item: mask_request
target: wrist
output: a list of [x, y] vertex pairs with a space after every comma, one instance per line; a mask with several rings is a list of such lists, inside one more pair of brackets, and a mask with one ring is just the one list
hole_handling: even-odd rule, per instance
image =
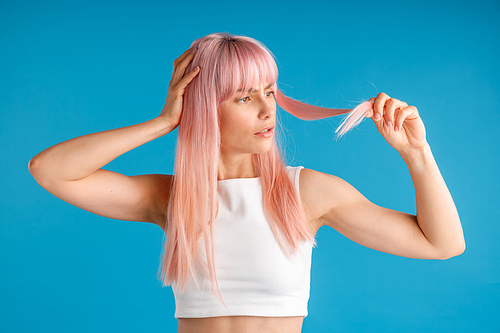
[[401, 156], [406, 163], [407, 165], [412, 164], [419, 163], [423, 163], [431, 158], [432, 160], [432, 152], [429, 144], [427, 142], [422, 146], [420, 147], [410, 148], [399, 151], [400, 156]]
[[154, 125], [154, 131], [160, 135], [158, 136], [162, 136], [167, 134], [174, 130], [177, 126], [172, 123], [167, 117], [161, 115], [149, 121]]

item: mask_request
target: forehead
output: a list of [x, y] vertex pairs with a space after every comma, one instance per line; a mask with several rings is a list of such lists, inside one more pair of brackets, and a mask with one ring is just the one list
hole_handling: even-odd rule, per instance
[[222, 52], [218, 59], [215, 74], [216, 78], [215, 82], [218, 95], [217, 98], [219, 104], [227, 100], [237, 93], [252, 91], [272, 85], [276, 82], [278, 76], [278, 72], [276, 64], [270, 53], [254, 45], [245, 45], [233, 44]]

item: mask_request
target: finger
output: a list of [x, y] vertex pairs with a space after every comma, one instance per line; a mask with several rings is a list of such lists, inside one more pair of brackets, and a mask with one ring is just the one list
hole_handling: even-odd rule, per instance
[[[365, 117], [370, 118], [373, 116], [373, 106], [372, 109], [371, 109], [365, 113]], [[369, 102], [373, 103], [375, 100], [375, 98], [373, 97], [369, 99], [368, 102]]]
[[410, 116], [418, 112], [416, 108], [417, 107], [412, 106], [407, 106], [403, 108], [398, 112], [395, 122], [395, 126], [394, 129], [395, 131], [399, 131], [402, 127], [404, 123], [405, 120]]
[[172, 73], [172, 77], [175, 73], [176, 67], [178, 63], [182, 61], [191, 51], [191, 49], [188, 49], [182, 53], [179, 57], [174, 60], [174, 64]]
[[172, 77], [171, 84], [175, 86], [182, 78], [184, 76], [185, 70], [189, 64], [192, 60], [197, 50], [195, 49], [189, 49], [185, 52], [178, 58], [174, 61], [174, 64]]
[[392, 128], [394, 124], [394, 121], [396, 117], [396, 111], [399, 111], [399, 109], [402, 109], [408, 106], [406, 103], [394, 98], [389, 98], [386, 102], [385, 107], [385, 111], [384, 115], [385, 121], [384, 125], [390, 128]]
[[174, 69], [176, 65], [183, 61], [187, 56], [193, 52], [194, 51], [190, 48], [189, 48], [181, 54], [178, 58], [174, 60]]
[[185, 87], [198, 75], [200, 71], [200, 67], [198, 66], [182, 78], [177, 86], [177, 88], [183, 91], [184, 91]]
[[[176, 83], [177, 82], [184, 76], [185, 70], [192, 60], [197, 50], [195, 49], [189, 49], [190, 52], [179, 58], [174, 61], [174, 68], [173, 79]], [[176, 61], [179, 60], [180, 58], [180, 61]]]
[[373, 109], [374, 115], [373, 117], [374, 121], [379, 121], [383, 119], [384, 109], [385, 104], [388, 99], [390, 98], [387, 94], [383, 93], [379, 93], [376, 98], [374, 102], [374, 106]]

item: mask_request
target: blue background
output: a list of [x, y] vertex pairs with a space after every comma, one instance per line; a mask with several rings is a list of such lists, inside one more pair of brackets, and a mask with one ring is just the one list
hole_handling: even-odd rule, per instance
[[[28, 172], [28, 159], [51, 145], [79, 135], [138, 123], [155, 117], [163, 106], [174, 59], [190, 46], [192, 40], [217, 31], [252, 36], [267, 45], [279, 60], [281, 88], [290, 96], [316, 105], [342, 108], [352, 106], [383, 91], [418, 107], [427, 129], [429, 143], [458, 208], [464, 228], [467, 245], [465, 254], [445, 261], [408, 259], [377, 252], [356, 244], [331, 229], [322, 228], [317, 235], [318, 248], [314, 250], [310, 309], [303, 332], [500, 332], [500, 295], [499, 152], [500, 30], [498, 1], [416, 1], [305, 1], [222, 1], [212, 4], [208, 2], [120, 1], [0, 1], [0, 173], [1, 177], [0, 208], [0, 332], [176, 332], [172, 289], [162, 287], [156, 277], [162, 242], [162, 230], [153, 224], [117, 221], [90, 214], [57, 199], [37, 185]], [[406, 167], [396, 151], [386, 144], [369, 119], [338, 142], [332, 133], [341, 119], [303, 122], [281, 111], [290, 165], [300, 165], [343, 177], [376, 204], [415, 214], [414, 190]], [[172, 133], [117, 158], [107, 168], [127, 174], [172, 173], [176, 135]]]

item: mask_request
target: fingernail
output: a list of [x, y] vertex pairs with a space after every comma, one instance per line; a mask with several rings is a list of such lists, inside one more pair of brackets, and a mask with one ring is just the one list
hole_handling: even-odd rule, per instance
[[388, 127], [392, 127], [393, 123], [392, 122], [387, 120], [386, 123], [386, 124]]
[[377, 120], [381, 119], [381, 115], [379, 113], [375, 113], [375, 120]]
[[399, 131], [399, 127], [397, 126], [395, 126], [395, 131]]
[[371, 111], [367, 111], [369, 112], [366, 112], [365, 117], [370, 118], [372, 116], [372, 112]]

